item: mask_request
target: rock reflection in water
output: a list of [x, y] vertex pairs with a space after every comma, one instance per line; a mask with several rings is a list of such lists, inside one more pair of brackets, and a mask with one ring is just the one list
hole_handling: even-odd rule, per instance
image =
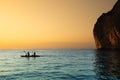
[[111, 50], [109, 51], [98, 51], [100, 50], [96, 51], [96, 58], [95, 67], [95, 71], [97, 76], [97, 80], [120, 80], [120, 51]]

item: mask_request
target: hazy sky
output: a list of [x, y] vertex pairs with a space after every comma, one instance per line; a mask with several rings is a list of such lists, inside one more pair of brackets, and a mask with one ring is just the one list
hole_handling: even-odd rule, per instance
[[0, 0], [0, 48], [2, 49], [6, 49], [11, 48], [9, 49], [20, 48], [95, 48], [95, 46], [93, 36], [93, 28], [96, 21], [99, 16], [104, 12], [111, 10], [111, 9], [117, 0]]

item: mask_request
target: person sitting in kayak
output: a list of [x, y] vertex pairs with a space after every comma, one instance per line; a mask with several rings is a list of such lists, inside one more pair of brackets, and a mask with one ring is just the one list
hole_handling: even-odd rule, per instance
[[26, 55], [27, 56], [29, 57], [30, 55], [29, 50]]
[[36, 52], [35, 53], [34, 51], [33, 56], [36, 56]]

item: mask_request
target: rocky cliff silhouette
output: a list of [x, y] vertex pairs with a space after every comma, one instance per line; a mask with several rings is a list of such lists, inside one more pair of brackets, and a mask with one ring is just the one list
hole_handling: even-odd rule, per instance
[[94, 27], [94, 28], [93, 32], [96, 45], [97, 49], [120, 49], [120, 0], [118, 0], [116, 4], [114, 6], [112, 10], [106, 13], [103, 13], [98, 19]]

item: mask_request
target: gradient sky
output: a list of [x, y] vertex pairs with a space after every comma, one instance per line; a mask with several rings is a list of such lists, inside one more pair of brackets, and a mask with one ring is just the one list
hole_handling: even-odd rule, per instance
[[19, 49], [26, 48], [95, 48], [95, 45], [93, 37], [93, 28], [96, 21], [99, 16], [104, 12], [111, 10], [111, 9], [117, 0], [0, 0], [0, 49], [16, 49], [21, 48]]

